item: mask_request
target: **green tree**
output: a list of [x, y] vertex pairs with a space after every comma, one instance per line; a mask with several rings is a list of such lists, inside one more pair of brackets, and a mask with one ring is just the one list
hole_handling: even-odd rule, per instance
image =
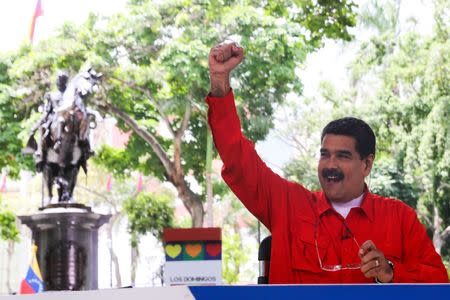
[[9, 241], [18, 242], [19, 240], [19, 232], [16, 226], [16, 218], [14, 214], [9, 210], [4, 207], [0, 210], [0, 237], [2, 240]]
[[0, 238], [8, 243], [7, 253], [8, 257], [6, 268], [6, 281], [7, 289], [10, 294], [13, 290], [10, 283], [11, 271], [11, 264], [12, 256], [14, 253], [14, 249], [15, 243], [19, 241], [19, 231], [16, 224], [16, 216], [8, 209], [6, 207], [1, 198], [0, 201]]
[[24, 164], [30, 166], [31, 166], [31, 160], [26, 158], [21, 155], [22, 141], [17, 138], [21, 131], [23, 130], [21, 122], [22, 119], [18, 112], [17, 108], [22, 101], [28, 101], [28, 99], [22, 99], [14, 88], [15, 84], [8, 72], [17, 57], [14, 55], [9, 56], [4, 54], [0, 56], [0, 133], [0, 149], [2, 149], [0, 156], [0, 170], [7, 169], [7, 174], [13, 178], [17, 178], [20, 169]]
[[247, 249], [244, 249], [244, 245], [242, 243], [242, 239], [239, 233], [234, 230], [231, 226], [225, 225], [223, 228], [224, 232], [223, 237], [224, 237], [223, 242], [223, 274], [222, 272], [223, 279], [226, 283], [230, 284], [239, 282], [239, 277], [242, 271], [242, 267], [249, 259]]
[[[19, 92], [15, 99], [30, 99], [15, 108], [23, 108], [9, 113], [19, 116], [17, 121], [29, 117], [29, 112], [33, 113], [38, 102], [50, 84], [50, 78], [57, 68], [65, 68], [74, 73], [87, 63], [105, 74], [101, 92], [96, 94], [92, 103], [96, 108], [117, 118], [122, 129], [133, 130], [134, 134], [120, 158], [121, 163], [112, 162], [114, 158], [106, 159], [107, 155], [118, 156], [107, 149], [103, 154], [108, 168], [120, 174], [126, 169], [134, 169], [170, 182], [176, 187], [178, 195], [192, 216], [192, 226], [202, 226], [204, 211], [201, 195], [193, 192], [185, 176], [190, 173], [203, 187], [205, 164], [205, 144], [207, 131], [206, 110], [203, 99], [208, 92], [209, 84], [207, 68], [207, 56], [211, 46], [228, 38], [237, 39], [243, 44], [247, 52], [246, 60], [235, 73], [236, 98], [245, 133], [255, 141], [263, 139], [273, 125], [273, 106], [283, 102], [287, 92], [301, 93], [301, 86], [294, 70], [303, 62], [306, 54], [320, 46], [323, 38], [336, 38], [349, 39], [348, 27], [354, 24], [354, 4], [350, 1], [264, 1], [203, 1], [197, 0], [173, 1], [155, 1], [133, 0], [125, 12], [106, 19], [93, 16], [80, 28], [66, 23], [57, 37], [44, 41], [34, 48], [23, 47], [4, 71], [11, 77], [10, 89]], [[165, 127], [164, 131], [156, 129], [161, 124]], [[8, 104], [13, 98], [7, 95]]]
[[[450, 58], [448, 54], [450, 25], [445, 20], [445, 11], [444, 7], [448, 7], [449, 1], [434, 1], [435, 26], [431, 36], [420, 35], [414, 30], [405, 30], [399, 35], [399, 21], [395, 18], [397, 26], [380, 30], [380, 34], [367, 43], [361, 53], [366, 59], [356, 63], [360, 79], [376, 70], [380, 86], [379, 92], [368, 103], [372, 109], [378, 112], [377, 117], [371, 120], [375, 127], [382, 142], [380, 146], [382, 160], [393, 165], [392, 182], [391, 187], [395, 197], [411, 197], [402, 199], [413, 205], [417, 204], [418, 211], [431, 231], [436, 250], [444, 256], [448, 255], [448, 242], [450, 235], [450, 185], [450, 153], [449, 149], [450, 139], [450, 89], [448, 85], [449, 79]], [[395, 191], [398, 186], [402, 189]]]
[[134, 284], [137, 270], [137, 262], [139, 254], [138, 249], [139, 241], [140, 237], [148, 233], [150, 233], [161, 241], [164, 228], [172, 227], [174, 213], [173, 208], [171, 205], [173, 198], [171, 194], [167, 193], [153, 194], [141, 193], [136, 197], [129, 198], [124, 204], [124, 209], [128, 217], [129, 231], [131, 236], [132, 256], [131, 283]]
[[222, 227], [222, 238], [223, 255], [222, 266], [223, 270], [222, 274], [224, 282], [231, 284], [242, 282], [256, 282], [257, 267], [256, 260], [257, 256], [258, 234], [258, 221], [244, 206], [226, 186], [222, 179], [215, 181], [214, 190], [216, 212], [221, 215], [221, 222], [215, 225]]

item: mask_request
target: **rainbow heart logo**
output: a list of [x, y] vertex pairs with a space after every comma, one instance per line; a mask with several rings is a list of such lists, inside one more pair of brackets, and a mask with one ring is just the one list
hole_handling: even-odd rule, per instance
[[212, 244], [207, 244], [206, 247], [206, 251], [209, 256], [214, 257], [218, 256], [220, 254], [221, 250], [221, 244], [219, 243], [214, 243]]
[[165, 246], [165, 250], [167, 255], [172, 258], [176, 258], [181, 252], [182, 251], [182, 247], [178, 244], [170, 244]]
[[201, 252], [202, 251], [202, 247], [201, 244], [187, 244], [185, 250], [186, 248], [186, 253], [193, 258], [197, 257]]

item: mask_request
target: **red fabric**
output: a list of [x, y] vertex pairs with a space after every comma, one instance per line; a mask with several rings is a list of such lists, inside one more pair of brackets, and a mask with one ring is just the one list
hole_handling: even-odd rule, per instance
[[[223, 162], [222, 176], [231, 189], [243, 203], [272, 233], [272, 248], [269, 279], [270, 283], [372, 283], [373, 279], [365, 278], [360, 270], [343, 270], [335, 272], [322, 271], [319, 264], [315, 243], [314, 227], [317, 226], [317, 239], [320, 256], [324, 265], [360, 263], [357, 253], [358, 247], [352, 238], [345, 238], [344, 219], [331, 206], [322, 192], [311, 192], [299, 184], [287, 181], [269, 169], [256, 153], [253, 143], [242, 134], [234, 102], [234, 96], [231, 92], [223, 98], [206, 97], [209, 105], [209, 120], [215, 143]], [[436, 252], [423, 226], [419, 221], [414, 210], [400, 201], [379, 196], [366, 191], [361, 207], [353, 208], [345, 220], [347, 225], [360, 245], [370, 239], [394, 264], [394, 282], [448, 282], [447, 272], [440, 257]]]
[[37, 18], [41, 16], [43, 16], [43, 11], [41, 3], [41, 0], [38, 0], [36, 4], [35, 10], [31, 23], [30, 30], [30, 34], [29, 38], [31, 43], [33, 42], [35, 27]]
[[0, 188], [0, 192], [6, 192], [6, 175], [5, 173], [2, 177], [2, 180]]
[[164, 228], [163, 233], [163, 242], [167, 243], [168, 242], [191, 241], [221, 241], [221, 228], [217, 228]]
[[21, 281], [20, 289], [19, 294], [35, 294], [36, 292], [25, 279]]
[[110, 173], [107, 178], [106, 188], [107, 192], [111, 192], [112, 188], [112, 176]]
[[143, 188], [143, 183], [142, 174], [139, 174], [139, 176], [137, 184], [137, 190], [138, 192], [142, 192]]

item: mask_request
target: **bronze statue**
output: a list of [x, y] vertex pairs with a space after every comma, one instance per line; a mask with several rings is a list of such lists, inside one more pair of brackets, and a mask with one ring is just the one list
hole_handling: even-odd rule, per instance
[[[89, 140], [89, 130], [96, 128], [96, 112], [87, 108], [84, 103], [87, 97], [94, 92], [102, 75], [91, 68], [79, 73], [68, 83], [69, 76], [65, 71], [58, 72], [56, 83], [58, 90], [50, 93], [46, 93], [44, 97], [47, 102], [43, 111], [43, 115], [32, 129], [31, 134], [23, 153], [28, 154], [33, 154], [35, 159], [37, 172], [42, 172], [47, 188], [50, 201], [53, 195], [52, 187], [56, 183], [59, 202], [73, 202], [73, 192], [80, 167], [87, 173], [87, 161], [93, 154]], [[39, 129], [40, 135], [40, 142], [36, 142], [34, 135]]]

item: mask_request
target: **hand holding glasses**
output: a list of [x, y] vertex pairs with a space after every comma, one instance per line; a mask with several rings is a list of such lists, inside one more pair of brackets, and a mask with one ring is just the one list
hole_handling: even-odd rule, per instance
[[385, 258], [384, 253], [377, 249], [373, 241], [367, 240], [361, 247], [358, 254], [360, 256], [362, 264], [361, 269], [366, 278], [374, 278], [378, 282], [383, 283], [392, 282], [394, 275], [394, 266], [392, 262]]
[[348, 233], [350, 233], [352, 238], [359, 250], [358, 255], [361, 259], [361, 263], [355, 263], [343, 265], [324, 265], [320, 257], [317, 240], [317, 222], [314, 228], [314, 237], [317, 256], [320, 268], [324, 271], [333, 272], [344, 270], [351, 270], [360, 269], [366, 278], [374, 278], [378, 282], [391, 282], [393, 279], [393, 263], [386, 259], [381, 251], [377, 249], [373, 241], [369, 240], [365, 242], [361, 247], [352, 232], [345, 223], [343, 223], [346, 228]]

